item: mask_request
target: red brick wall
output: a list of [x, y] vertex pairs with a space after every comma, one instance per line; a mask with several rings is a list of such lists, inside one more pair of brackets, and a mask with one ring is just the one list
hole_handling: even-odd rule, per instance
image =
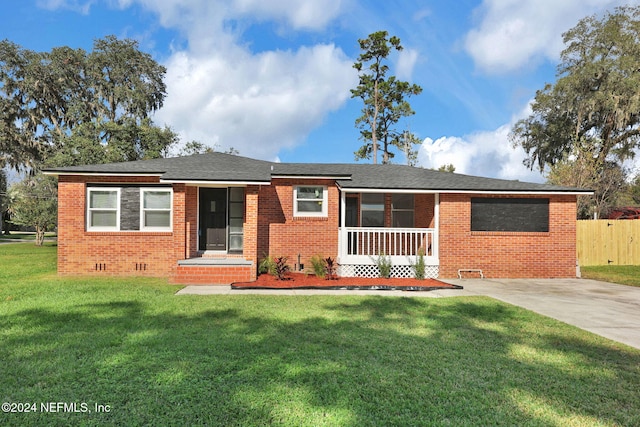
[[138, 275], [160, 277], [166, 277], [173, 273], [177, 265], [177, 260], [185, 258], [185, 239], [187, 227], [185, 220], [185, 186], [181, 184], [173, 185], [173, 201], [174, 211], [172, 232], [146, 232], [132, 231], [110, 232], [86, 232], [86, 182], [94, 183], [107, 182], [116, 184], [123, 183], [159, 183], [158, 177], [104, 177], [82, 176], [59, 176], [58, 250], [58, 273], [64, 275]]
[[[297, 262], [299, 253], [305, 268], [310, 265], [310, 260], [313, 255], [336, 258], [338, 247], [339, 203], [339, 192], [333, 180], [315, 180], [273, 179], [271, 186], [260, 187], [258, 225], [258, 239], [257, 251], [260, 259], [267, 255], [288, 257], [288, 262], [292, 268]], [[320, 185], [327, 186], [328, 192], [328, 216], [323, 218], [315, 217], [294, 217], [293, 208], [294, 189], [295, 185]]]
[[546, 278], [575, 277], [576, 269], [576, 196], [567, 195], [553, 196], [539, 196], [550, 199], [549, 210], [549, 232], [544, 233], [514, 232], [471, 232], [471, 198], [479, 195], [463, 194], [440, 194], [440, 226], [439, 243], [440, 277], [447, 278], [457, 277], [457, 270], [463, 268], [482, 269], [487, 278]]
[[255, 280], [255, 270], [254, 266], [203, 266], [178, 266], [174, 276], [171, 278], [171, 282], [188, 285], [230, 284], [234, 282], [247, 282]]

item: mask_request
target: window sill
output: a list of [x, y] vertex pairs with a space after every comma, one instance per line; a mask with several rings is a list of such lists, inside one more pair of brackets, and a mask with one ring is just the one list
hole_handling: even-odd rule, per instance
[[111, 231], [99, 231], [87, 230], [84, 235], [91, 236], [124, 236], [122, 235], [131, 236], [169, 236], [173, 235], [173, 231], [137, 231], [133, 230]]
[[293, 221], [328, 221], [328, 216], [310, 216], [296, 215], [293, 217]]

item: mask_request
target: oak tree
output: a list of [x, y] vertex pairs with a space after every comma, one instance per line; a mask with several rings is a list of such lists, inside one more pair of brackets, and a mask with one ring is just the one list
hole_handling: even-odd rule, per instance
[[48, 52], [35, 52], [6, 40], [0, 42], [0, 163], [4, 162], [13, 167], [39, 168], [47, 160], [57, 166], [80, 163], [101, 163], [109, 161], [123, 161], [162, 156], [178, 137], [169, 129], [155, 127], [149, 115], [162, 106], [167, 91], [163, 80], [166, 70], [149, 55], [140, 51], [136, 41], [109, 36], [95, 41], [91, 52], [67, 47], [57, 47]]

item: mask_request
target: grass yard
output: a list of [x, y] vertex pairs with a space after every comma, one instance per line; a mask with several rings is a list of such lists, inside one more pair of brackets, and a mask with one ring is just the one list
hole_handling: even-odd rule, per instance
[[640, 287], [640, 266], [612, 265], [607, 265], [605, 266], [585, 266], [581, 267], [582, 278], [585, 278], [610, 282]]
[[[35, 413], [0, 413], [0, 426], [84, 425], [363, 426], [449, 425], [630, 426], [640, 424], [640, 351], [541, 316], [488, 298], [405, 298], [358, 296], [175, 296], [176, 287], [156, 279], [60, 278], [55, 275], [55, 247], [36, 248], [31, 244], [0, 244], [0, 399], [17, 404], [37, 404]], [[43, 412], [42, 404], [59, 412]]]

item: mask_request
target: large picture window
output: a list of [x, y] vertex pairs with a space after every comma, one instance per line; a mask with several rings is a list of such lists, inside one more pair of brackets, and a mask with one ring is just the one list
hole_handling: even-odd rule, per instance
[[496, 231], [519, 232], [549, 232], [549, 199], [545, 198], [471, 198], [471, 231]]
[[106, 231], [115, 231], [119, 230], [120, 222], [120, 190], [111, 188], [91, 188], [88, 190], [87, 225], [87, 230]]
[[141, 189], [141, 229], [146, 230], [171, 230], [172, 197], [172, 191], [169, 189]]
[[310, 216], [325, 217], [328, 215], [327, 210], [327, 188], [323, 186], [298, 186], [294, 188], [294, 216]]
[[363, 193], [361, 196], [361, 223], [362, 227], [384, 227], [384, 204], [385, 206], [384, 194], [380, 193]]

